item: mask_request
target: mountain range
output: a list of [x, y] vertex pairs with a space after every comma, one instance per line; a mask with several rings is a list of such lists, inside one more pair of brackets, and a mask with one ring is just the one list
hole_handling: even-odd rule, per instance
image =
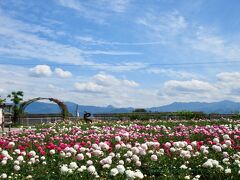
[[[147, 111], [156, 112], [165, 112], [184, 111], [182, 110], [191, 111], [200, 111], [206, 113], [218, 113], [222, 114], [235, 113], [240, 112], [240, 103], [226, 100], [223, 100], [225, 101], [207, 103], [205, 102], [175, 102], [168, 105], [157, 107], [146, 108]], [[126, 113], [131, 112], [135, 109], [133, 107], [123, 108], [118, 108], [110, 105], [105, 107], [94, 106], [78, 105], [78, 111], [81, 115], [86, 111], [92, 113], [92, 114], [97, 113]], [[42, 102], [35, 102], [33, 103], [27, 107], [25, 111], [28, 113], [36, 114], [51, 113], [59, 113], [60, 111], [59, 107], [55, 104]], [[77, 104], [72, 102], [65, 102], [68, 108], [69, 112], [73, 114], [74, 115], [76, 114], [76, 110]]]

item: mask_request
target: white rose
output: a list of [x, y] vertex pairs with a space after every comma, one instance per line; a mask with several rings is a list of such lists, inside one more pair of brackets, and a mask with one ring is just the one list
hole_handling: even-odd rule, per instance
[[14, 165], [14, 170], [19, 171], [20, 170], [20, 166], [16, 165]]
[[76, 162], [71, 162], [69, 166], [69, 168], [74, 170], [78, 168], [78, 166]]
[[113, 168], [112, 170], [111, 168], [110, 175], [112, 176], [116, 176], [119, 172], [117, 168]]
[[154, 154], [152, 155], [151, 156], [151, 160], [153, 161], [157, 161], [158, 159], [158, 157]]
[[6, 179], [7, 178], [7, 174], [5, 173], [4, 172], [1, 176], [2, 179]]
[[92, 172], [92, 174], [96, 172], [96, 168], [92, 165], [90, 165], [87, 169], [91, 174]]
[[125, 167], [123, 165], [119, 165], [116, 167], [120, 174], [123, 174], [125, 171]]

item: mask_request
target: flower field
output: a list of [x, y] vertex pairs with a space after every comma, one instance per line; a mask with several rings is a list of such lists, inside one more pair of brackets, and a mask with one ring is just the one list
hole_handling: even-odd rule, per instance
[[0, 178], [13, 179], [120, 179], [218, 179], [239, 179], [240, 175], [240, 121], [209, 121], [154, 121], [142, 122], [138, 121], [130, 122], [100, 122], [89, 125], [80, 123], [66, 122], [48, 125], [44, 125], [35, 129], [23, 129], [9, 133], [0, 138]]

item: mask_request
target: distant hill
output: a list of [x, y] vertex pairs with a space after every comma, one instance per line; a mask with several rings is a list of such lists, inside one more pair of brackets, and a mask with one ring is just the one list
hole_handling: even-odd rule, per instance
[[[79, 105], [78, 106], [78, 110], [81, 116], [83, 115], [84, 111], [86, 111], [92, 113], [124, 113], [131, 112], [135, 109], [130, 107], [128, 108], [117, 108], [113, 106], [110, 105], [106, 107], [93, 106]], [[25, 112], [32, 113], [32, 114], [51, 113], [59, 113], [60, 111], [58, 105], [52, 103], [38, 102], [34, 102], [25, 109]], [[65, 102], [66, 106], [67, 105], [69, 112], [75, 115], [77, 104], [75, 103], [69, 102]]]
[[[175, 102], [171, 104], [163, 106], [157, 107], [147, 108], [148, 111], [155, 112], [170, 112], [186, 110], [189, 111], [201, 111], [205, 113], [219, 113], [223, 114], [240, 112], [240, 103], [224, 100], [226, 101], [214, 102], [210, 103], [200, 102]], [[85, 111], [92, 113], [126, 113], [131, 112], [135, 109], [131, 107], [125, 108], [117, 108], [113, 106], [110, 105], [105, 107], [93, 106], [79, 105], [79, 111], [81, 116]], [[35, 114], [48, 113], [56, 113], [60, 112], [60, 110], [56, 104], [40, 102], [35, 102], [33, 103], [27, 107], [26, 112]], [[65, 102], [69, 110], [69, 112], [75, 115], [76, 108], [77, 104], [75, 103], [69, 102]]]
[[240, 103], [236, 102], [229, 101], [225, 100], [226, 101], [214, 102], [209, 103], [203, 102], [177, 102], [167, 105], [158, 107], [154, 107], [147, 109], [153, 112], [170, 112], [186, 110], [189, 111], [201, 111], [205, 113], [219, 113], [224, 114], [240, 112]]

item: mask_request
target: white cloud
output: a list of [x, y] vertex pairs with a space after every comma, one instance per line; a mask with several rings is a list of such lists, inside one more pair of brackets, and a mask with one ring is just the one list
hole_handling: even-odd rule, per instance
[[58, 0], [58, 3], [63, 6], [66, 7], [74, 9], [80, 11], [84, 10], [83, 9], [82, 5], [81, 5], [80, 1], [76, 0]]
[[[115, 106], [122, 107], [127, 107], [131, 106], [138, 107], [145, 107], [156, 106], [170, 102], [168, 99], [163, 99], [156, 96], [156, 89], [141, 89], [140, 85], [136, 86], [138, 83], [134, 81], [127, 79], [118, 78], [112, 75], [104, 73], [99, 73], [94, 76], [90, 77], [78, 77], [66, 79], [61, 79], [54, 76], [49, 77], [45, 77], [38, 81], [35, 77], [29, 76], [26, 68], [17, 66], [0, 66], [1, 72], [0, 81], [1, 87], [5, 90], [2, 96], [6, 95], [10, 92], [16, 90], [23, 90], [25, 94], [24, 98], [25, 100], [36, 97], [53, 97], [58, 98], [64, 101], [69, 101], [76, 102], [81, 104], [90, 105], [107, 105], [111, 104]], [[85, 79], [86, 81], [75, 83], [76, 79], [82, 80]], [[73, 90], [71, 85], [75, 85]]]
[[154, 35], [161, 37], [172, 35], [176, 35], [182, 32], [186, 29], [188, 24], [187, 23], [184, 17], [180, 15], [177, 11], [173, 11], [175, 12], [161, 13], [157, 14], [157, 13], [150, 12], [146, 13], [146, 14], [144, 17], [138, 18], [136, 22], [144, 26], [154, 33]]
[[[166, 44], [171, 45], [171, 48], [176, 48], [177, 51], [181, 51], [180, 56], [182, 53], [186, 58], [190, 58], [183, 54], [185, 52], [189, 55], [189, 49], [193, 50], [192, 52], [191, 59], [199, 59], [199, 57], [194, 58], [195, 53], [201, 53], [200, 57], [210, 57], [212, 59], [216, 58], [220, 58], [224, 60], [233, 59], [239, 59], [240, 55], [240, 45], [238, 39], [232, 37], [239, 37], [237, 36], [228, 36], [221, 33], [221, 29], [219, 29], [213, 26], [208, 27], [202, 26], [194, 22], [189, 21], [177, 11], [170, 12], [166, 13], [160, 13], [153, 11], [148, 11], [145, 16], [137, 19], [136, 23], [146, 27], [146, 34], [148, 38], [156, 40], [162, 42], [162, 44]], [[212, 61], [217, 61], [216, 59]]]
[[64, 63], [73, 63], [77, 64], [86, 62], [84, 58], [80, 49], [48, 40], [39, 37], [37, 33], [40, 31], [45, 34], [49, 34], [49, 31], [46, 31], [44, 27], [37, 26], [28, 24], [11, 18], [4, 15], [0, 12], [0, 52], [2, 57], [8, 57], [30, 59], [30, 60], [35, 59], [40, 59], [53, 62]]
[[79, 82], [75, 83], [75, 87], [77, 91], [86, 92], [94, 92], [99, 93], [99, 92], [103, 93], [107, 95], [114, 96], [117, 94], [115, 93], [119, 93], [123, 90], [126, 90], [128, 93], [129, 89], [139, 86], [138, 85], [138, 83], [134, 81], [125, 79], [121, 79], [117, 78], [114, 76], [102, 72], [93, 76], [89, 81], [90, 82]]
[[75, 87], [77, 91], [84, 92], [88, 92], [99, 93], [104, 92], [104, 87], [93, 82], [79, 83], [78, 82], [74, 84]]
[[52, 89], [57, 88], [52, 84], [48, 84], [48, 87]]
[[49, 83], [47, 87], [53, 91], [57, 92], [57, 91], [61, 93], [62, 91], [63, 93], [65, 89], [62, 87], [57, 86], [51, 83], [50, 84]]
[[130, 80], [124, 80], [122, 81], [123, 85], [125, 85], [131, 87], [136, 87], [140, 85], [134, 81]]
[[214, 84], [207, 82], [194, 79], [193, 79], [189, 81], [180, 81], [174, 80], [166, 81], [163, 85], [163, 87], [159, 90], [158, 95], [163, 101], [168, 102], [179, 102], [177, 101], [184, 102], [193, 102], [191, 101], [209, 102], [218, 100], [222, 100], [228, 96], [225, 93], [224, 97]]
[[145, 69], [148, 65], [144, 63], [136, 62], [127, 62], [125, 63], [108, 64], [106, 63], [96, 64], [98, 63], [92, 64], [92, 68], [96, 69], [97, 70], [102, 70], [110, 72], [116, 72], [133, 71], [143, 69]]
[[167, 81], [164, 85], [165, 88], [170, 92], [174, 91], [186, 93], [193, 92], [207, 92], [216, 90], [216, 88], [212, 85], [210, 83], [198, 80], [193, 79], [190, 81], [181, 81], [173, 80]]
[[239, 58], [240, 56], [240, 44], [237, 42], [232, 41], [234, 40], [228, 40], [228, 38], [220, 35], [216, 35], [214, 31], [209, 28], [202, 27], [198, 27], [199, 28], [195, 29], [196, 32], [194, 38], [192, 37], [188, 37], [186, 41], [186, 45], [190, 46], [191, 48], [195, 50], [213, 55], [218, 58], [228, 59], [232, 59]]
[[106, 9], [107, 8], [111, 11], [118, 12], [116, 13], [121, 13], [125, 12], [125, 11], [127, 8], [130, 2], [130, 0], [113, 0], [115, 1], [111, 0], [101, 0], [97, 1], [97, 4], [101, 6], [103, 9], [104, 5]]
[[147, 67], [146, 72], [155, 74], [164, 75], [170, 77], [182, 79], [188, 78], [187, 79], [191, 78], [195, 78], [198, 76], [196, 75], [195, 74], [184, 71], [179, 71], [167, 68], [168, 69], [163, 68], [151, 67], [153, 68], [148, 68]]
[[[88, 81], [78, 82], [74, 84], [76, 92], [81, 94], [81, 96], [87, 97], [85, 96], [91, 97], [90, 103], [91, 102], [95, 101], [93, 102], [100, 101], [105, 103], [103, 104], [111, 104], [117, 106], [131, 106], [132, 104], [136, 104], [133, 106], [145, 106], [146, 104], [142, 105], [140, 100], [143, 96], [144, 92], [138, 89], [139, 85], [138, 83], [132, 80], [125, 79], [119, 78], [109, 74], [102, 72], [101, 72], [91, 77], [90, 77]], [[156, 100], [151, 101], [155, 103]], [[153, 95], [151, 92], [151, 96]]]
[[55, 72], [56, 75], [62, 78], [68, 78], [72, 76], [72, 73], [68, 71], [64, 71], [63, 69], [59, 68], [55, 68], [54, 72]]
[[[154, 99], [151, 102], [141, 103], [141, 99], [146, 97], [153, 96], [153, 93], [146, 93], [146, 95], [135, 87], [137, 85], [133, 81], [116, 77], [105, 73], [98, 73], [100, 74], [104, 74], [107, 78], [96, 76], [89, 77], [87, 76], [76, 76], [75, 78], [61, 79], [56, 76], [45, 77], [40, 79], [36, 79], [36, 77], [29, 76], [28, 69], [20, 66], [0, 65], [1, 73], [0, 80], [1, 88], [5, 90], [0, 94], [4, 97], [12, 91], [20, 90], [24, 91], [24, 100], [25, 100], [37, 97], [52, 97], [57, 98], [63, 101], [69, 101], [74, 102], [85, 105], [92, 105], [103, 106], [111, 104], [115, 106], [121, 107], [136, 106], [146, 106], [158, 101]], [[114, 82], [111, 86], [111, 82], [103, 83], [104, 79], [107, 81], [114, 80]], [[83, 80], [87, 80], [80, 82], [76, 83], [76, 79]], [[106, 86], [103, 84], [107, 84]]]
[[131, 55], [140, 55], [143, 53], [139, 52], [123, 51], [107, 51], [97, 50], [93, 50], [91, 51], [84, 51], [83, 54], [90, 55], [115, 55], [113, 56], [117, 55], [115, 56], [122, 55], [120, 56]]
[[90, 43], [95, 45], [96, 44], [101, 44], [105, 42], [106, 41], [97, 40], [90, 36], [75, 36], [75, 40], [76, 39], [82, 42], [86, 43]]
[[218, 74], [217, 75], [218, 80], [222, 81], [226, 82], [225, 83], [234, 81], [235, 82], [240, 81], [240, 72], [222, 72]]
[[100, 73], [98, 74], [93, 77], [93, 81], [102, 86], [110, 86], [110, 87], [114, 86], [118, 87], [116, 86], [122, 87], [120, 86], [131, 87], [137, 87], [138, 85], [139, 84], [134, 81], [123, 79], [119, 79], [111, 75], [104, 73]]
[[102, 13], [104, 12], [107, 14], [104, 14], [106, 16], [108, 15], [107, 12], [108, 11], [112, 11], [117, 13], [121, 13], [125, 11], [127, 8], [130, 2], [130, 0], [113, 0], [115, 1], [109, 0], [100, 0], [93, 2], [82, 1], [76, 0], [58, 0], [59, 5], [76, 10], [83, 13], [86, 17], [91, 16], [88, 18], [92, 18], [91, 15], [99, 13], [101, 17], [103, 14]]
[[104, 73], [100, 73], [98, 74], [93, 77], [93, 81], [98, 84], [102, 86], [118, 86], [121, 82], [120, 80], [111, 75], [108, 75]]
[[55, 41], [40, 37], [38, 31], [47, 35], [58, 33], [43, 27], [25, 23], [21, 21], [13, 19], [5, 15], [0, 11], [0, 53], [2, 57], [8, 57], [28, 60], [39, 59], [51, 62], [64, 63], [79, 65], [83, 65], [96, 64], [93, 62], [85, 60], [85, 56], [94, 55], [114, 55], [118, 56], [133, 55], [137, 55], [142, 54], [138, 52], [118, 51], [109, 51], [97, 50], [85, 51], [77, 47], [66, 44], [63, 44]]
[[[181, 101], [187, 102], [192, 101], [205, 101], [209, 102], [227, 99], [236, 101], [240, 101], [240, 84], [238, 76], [238, 72], [223, 72], [216, 75], [218, 81], [214, 82], [204, 81], [195, 79], [187, 81], [171, 80], [164, 83], [160, 82], [156, 82], [157, 86], [154, 88], [148, 87], [148, 88], [141, 86], [136, 82], [129, 79], [121, 78], [102, 72], [90, 77], [78, 77], [66, 79], [61, 79], [55, 75], [48, 77], [47, 75], [39, 80], [29, 75], [26, 68], [17, 66], [4, 66], [0, 65], [1, 73], [0, 79], [1, 89], [5, 90], [0, 94], [4, 97], [12, 91], [17, 90], [22, 90], [26, 93], [24, 99], [27, 99], [37, 97], [54, 97], [66, 101], [71, 101], [88, 105], [106, 105], [111, 104], [115, 106], [122, 107], [134, 106], [135, 107], [145, 107], [158, 106], [163, 104], [167, 104], [172, 102]], [[76, 83], [76, 78], [79, 81]]]
[[78, 14], [82, 16], [84, 16], [83, 17], [94, 21], [98, 23], [104, 23], [108, 22], [105, 20], [113, 14], [111, 13], [124, 13], [126, 10], [130, 2], [130, 0], [113, 0], [115, 1], [109, 0], [100, 0], [93, 2], [73, 0], [57, 0], [56, 2], [61, 6], [72, 9], [80, 13]]
[[107, 45], [124, 46], [144, 46], [155, 45], [159, 45], [163, 43], [160, 41], [156, 41], [140, 42], [123, 42], [109, 41], [98, 39], [93, 38], [95, 37], [87, 36], [75, 36], [74, 38], [79, 41], [85, 43], [92, 45]]
[[54, 36], [59, 32], [55, 31], [54, 31], [46, 27], [34, 24], [23, 23], [22, 21], [14, 19], [6, 15], [2, 9], [0, 7], [0, 26], [1, 24], [0, 34], [6, 33], [7, 35], [7, 31], [8, 29], [10, 34], [13, 30], [15, 30], [19, 32], [26, 33], [30, 33], [34, 34], [38, 33], [42, 33], [48, 36]]
[[[58, 98], [64, 100], [73, 100], [71, 96], [72, 96], [71, 91], [70, 93], [69, 86], [70, 88], [74, 80], [68, 79], [61, 79], [55, 76], [44, 76], [44, 78], [38, 79], [37, 80], [35, 76], [29, 76], [29, 69], [22, 67], [18, 66], [0, 65], [1, 72], [0, 81], [1, 87], [5, 89], [4, 94], [5, 96], [11, 92], [20, 90], [24, 91], [24, 99], [26, 100], [31, 98], [40, 97], [53, 97]], [[42, 73], [46, 71], [41, 72]]]
[[3, 93], [4, 91], [4, 89], [0, 88], [0, 93]]
[[199, 80], [193, 79], [189, 81], [182, 81], [174, 80], [166, 81], [164, 84], [162, 89], [158, 91], [158, 93], [159, 97], [160, 97], [166, 101], [174, 102], [179, 101], [183, 101], [187, 102], [192, 101], [205, 101], [210, 102], [215, 101], [226, 100], [240, 101], [240, 72], [221, 72], [216, 75], [218, 81], [214, 82], [201, 81]]
[[72, 73], [68, 71], [64, 71], [63, 69], [59, 68], [55, 68], [55, 70], [53, 71], [50, 66], [46, 65], [37, 65], [34, 67], [29, 69], [30, 75], [30, 76], [39, 77], [49, 77], [55, 74], [57, 77], [64, 78], [68, 78], [72, 76]]
[[217, 73], [218, 84], [217, 82], [217, 87], [223, 91], [224, 91], [224, 93], [229, 95], [230, 96], [239, 96], [240, 94], [240, 72], [222, 72], [218, 74]]
[[93, 20], [94, 22], [101, 23], [99, 24], [105, 23], [105, 18], [107, 17], [107, 13], [102, 11], [97, 11], [97, 10], [93, 8], [89, 8], [83, 1], [71, 0], [58, 0], [56, 1], [60, 6], [64, 6], [63, 7], [75, 10], [75, 11], [80, 13], [78, 14], [90, 20]]
[[50, 67], [51, 66], [45, 65], [39, 65], [35, 66], [36, 67], [30, 69], [30, 75], [33, 76], [40, 77], [44, 76], [48, 77], [52, 75], [52, 71]]
[[129, 63], [116, 64], [116, 66], [113, 65], [111, 68], [112, 71], [120, 71], [118, 72], [125, 71], [133, 71], [143, 69], [147, 67], [148, 65], [146, 63], [136, 62], [127, 62]]

